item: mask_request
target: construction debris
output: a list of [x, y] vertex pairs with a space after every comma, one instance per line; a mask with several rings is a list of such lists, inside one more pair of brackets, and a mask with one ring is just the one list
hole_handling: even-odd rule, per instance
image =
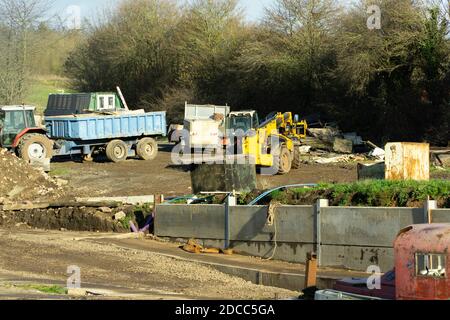
[[101, 207], [97, 209], [103, 213], [112, 213], [112, 209], [109, 207]]
[[352, 154], [353, 152], [353, 142], [350, 140], [343, 139], [339, 138], [335, 138], [333, 146], [333, 151], [344, 154]]
[[363, 164], [358, 164], [358, 169], [357, 167], [358, 175], [358, 180], [381, 180], [385, 179], [385, 165], [384, 161], [379, 163], [371, 164], [367, 165]]
[[119, 212], [117, 212], [114, 216], [114, 220], [119, 221], [120, 221], [126, 218], [126, 216], [127, 216], [125, 212], [121, 211]]
[[383, 161], [385, 160], [385, 156], [386, 154], [384, 150], [378, 147], [377, 147], [369, 153], [369, 157], [375, 158], [379, 160]]
[[315, 157], [313, 158], [316, 163], [321, 164], [342, 163], [349, 163], [368, 160], [365, 157], [357, 155], [343, 155], [341, 156], [336, 156], [328, 158], [324, 157]]
[[365, 142], [361, 136], [354, 132], [344, 133], [336, 126], [329, 125], [322, 128], [309, 128], [307, 137], [303, 140], [303, 144], [300, 148], [300, 153], [304, 163], [315, 163], [322, 164], [343, 163], [361, 162], [372, 161], [384, 161], [385, 151], [369, 141]]
[[436, 167], [447, 168], [445, 167], [450, 167], [450, 149], [442, 149], [440, 150], [432, 150], [430, 151], [431, 155], [431, 159], [433, 163]]
[[228, 249], [224, 250], [216, 248], [206, 248], [199, 244], [194, 239], [190, 239], [187, 244], [182, 247], [183, 250], [190, 253], [201, 254], [199, 253], [210, 254], [217, 254], [221, 253], [226, 255], [230, 255], [234, 254], [232, 249]]

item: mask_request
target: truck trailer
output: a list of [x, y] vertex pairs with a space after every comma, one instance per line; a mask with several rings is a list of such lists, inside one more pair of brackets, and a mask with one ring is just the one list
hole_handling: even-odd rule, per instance
[[119, 90], [118, 94], [110, 92], [101, 93], [57, 94], [50, 95], [44, 119], [48, 135], [54, 142], [54, 156], [71, 155], [82, 155], [85, 160], [90, 161], [94, 152], [104, 152], [109, 160], [113, 162], [120, 162], [136, 155], [143, 160], [152, 160], [157, 156], [158, 150], [157, 137], [163, 137], [167, 136], [166, 117], [166, 112], [146, 112], [142, 110], [130, 111]]

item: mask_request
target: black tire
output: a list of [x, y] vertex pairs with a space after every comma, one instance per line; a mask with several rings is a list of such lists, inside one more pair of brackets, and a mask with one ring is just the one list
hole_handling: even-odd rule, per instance
[[287, 174], [291, 171], [292, 165], [292, 157], [290, 152], [287, 148], [286, 146], [282, 146], [279, 151], [279, 154], [275, 156], [274, 160], [276, 161], [276, 165], [278, 170], [278, 174], [283, 175]]
[[294, 145], [293, 159], [292, 164], [292, 168], [294, 169], [298, 169], [300, 168], [302, 163], [300, 151], [300, 145]]
[[21, 139], [18, 146], [18, 153], [19, 157], [27, 161], [36, 160], [51, 159], [53, 155], [53, 142], [43, 134], [34, 133], [24, 135]]
[[136, 152], [139, 158], [143, 160], [153, 160], [157, 157], [158, 153], [158, 145], [156, 141], [152, 138], [144, 138], [140, 140], [139, 141], [136, 148]]
[[109, 160], [115, 163], [121, 162], [126, 160], [128, 156], [128, 149], [129, 149], [126, 143], [121, 140], [114, 140], [110, 142], [109, 142], [106, 148], [106, 155]]

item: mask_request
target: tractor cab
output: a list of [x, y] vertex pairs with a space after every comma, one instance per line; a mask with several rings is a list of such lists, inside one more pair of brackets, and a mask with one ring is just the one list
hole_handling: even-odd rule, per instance
[[450, 253], [449, 249], [450, 245], [450, 224], [424, 224], [409, 227], [401, 231], [394, 244], [394, 249], [396, 260], [396, 294], [398, 300], [450, 300]]
[[[18, 155], [18, 156], [34, 165], [41, 166], [41, 164], [48, 164], [53, 154], [53, 142], [47, 137], [45, 129], [37, 127], [34, 115], [35, 107], [31, 106], [0, 106], [0, 147], [5, 148]], [[44, 170], [49, 170], [46, 166]]]
[[36, 126], [34, 115], [35, 108], [31, 106], [4, 106], [0, 108], [0, 146], [7, 148], [12, 146], [18, 134], [28, 128], [35, 128]]

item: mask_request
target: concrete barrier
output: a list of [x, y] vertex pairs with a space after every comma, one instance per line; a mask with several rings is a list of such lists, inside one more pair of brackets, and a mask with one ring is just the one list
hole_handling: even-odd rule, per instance
[[436, 210], [431, 210], [432, 221], [435, 223], [450, 223], [450, 209], [434, 209]]
[[[341, 267], [365, 272], [370, 265], [378, 265], [385, 272], [394, 266], [393, 243], [399, 231], [409, 225], [428, 222], [427, 210], [422, 208], [379, 208], [357, 207], [327, 207], [325, 201], [319, 206], [280, 206], [275, 211], [274, 225], [267, 225], [268, 206], [232, 206], [229, 211], [229, 240], [232, 248], [239, 252], [264, 258], [272, 257], [278, 260], [300, 263], [306, 263], [306, 253], [313, 251], [318, 252], [320, 266]], [[194, 238], [207, 247], [224, 247], [226, 237], [225, 206], [219, 205], [158, 205], [155, 221], [155, 234], [160, 237], [189, 239]], [[432, 221], [436, 223], [450, 222], [450, 210], [446, 209], [431, 209]]]

